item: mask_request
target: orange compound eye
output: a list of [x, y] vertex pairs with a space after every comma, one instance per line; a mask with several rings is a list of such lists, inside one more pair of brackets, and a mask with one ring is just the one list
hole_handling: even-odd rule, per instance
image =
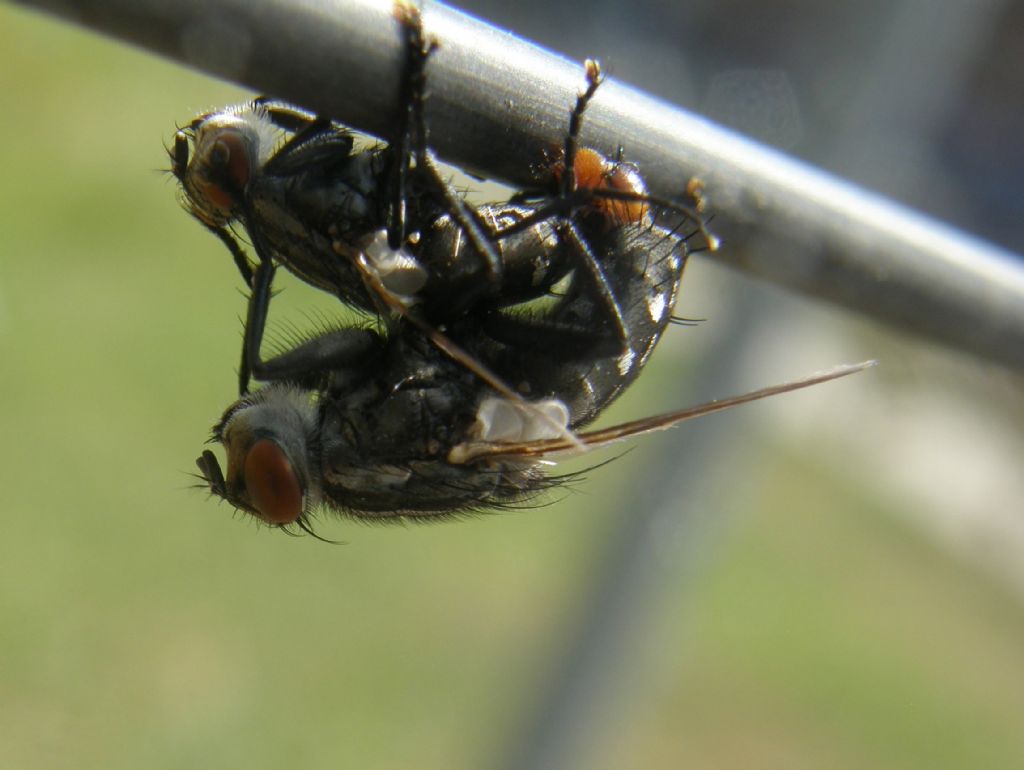
[[303, 496], [299, 481], [283, 450], [271, 439], [260, 439], [250, 448], [244, 463], [244, 480], [249, 499], [261, 519], [269, 524], [286, 524], [294, 522], [300, 517], [303, 507]]

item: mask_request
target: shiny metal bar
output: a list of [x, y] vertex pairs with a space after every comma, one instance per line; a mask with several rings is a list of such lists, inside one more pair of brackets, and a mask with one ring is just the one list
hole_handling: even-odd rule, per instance
[[[611, 79], [599, 91], [583, 127], [583, 143], [613, 154], [621, 145], [658, 195], [678, 194], [692, 175], [704, 180], [715, 216], [714, 227], [724, 241], [720, 259], [777, 283], [856, 310], [888, 324], [1019, 369], [1024, 369], [1024, 261], [1008, 252], [822, 172]], [[321, 112], [371, 134], [386, 135], [394, 114], [401, 51], [390, 0], [20, 0], [21, 4], [36, 7], [200, 69]], [[425, 25], [440, 46], [429, 67], [431, 143], [441, 157], [476, 173], [516, 184], [526, 184], [544, 148], [557, 146], [582, 77], [580, 66], [439, 3], [424, 3]]]

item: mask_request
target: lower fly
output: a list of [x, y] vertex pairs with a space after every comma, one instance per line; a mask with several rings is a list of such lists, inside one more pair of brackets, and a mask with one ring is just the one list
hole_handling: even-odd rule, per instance
[[486, 509], [519, 507], [565, 480], [548, 474], [553, 459], [671, 426], [697, 415], [852, 373], [852, 367], [733, 399], [594, 432], [581, 432], [638, 377], [670, 320], [687, 252], [680, 238], [652, 223], [628, 223], [591, 235], [589, 248], [623, 308], [623, 326], [629, 330], [625, 346], [610, 345], [601, 330], [602, 300], [582, 276], [574, 274], [560, 297], [546, 310], [487, 324], [479, 315], [466, 316], [446, 328], [447, 337], [505, 382], [531, 407], [526, 411], [444, 352], [413, 324], [402, 320], [385, 335], [366, 329], [344, 328], [319, 336], [261, 364], [260, 376], [270, 383], [232, 404], [213, 431], [227, 453], [226, 474], [212, 451], [206, 450], [197, 462], [212, 492], [267, 524], [311, 530], [313, 513], [322, 508], [359, 519], [426, 520]]
[[[347, 366], [339, 359], [317, 388], [285, 380], [270, 384], [232, 404], [214, 429], [214, 439], [223, 445], [228, 460], [225, 474], [214, 452], [206, 450], [196, 462], [211, 492], [268, 525], [313, 531], [313, 519], [321, 509], [351, 518], [397, 522], [438, 520], [472, 512], [526, 507], [540, 494], [559, 486], [567, 479], [550, 473], [554, 460], [674, 426], [695, 417], [842, 377], [867, 367], [870, 363], [842, 367], [819, 375], [690, 408], [593, 431], [580, 430], [621, 387], [608, 370], [586, 382], [579, 375], [587, 366], [564, 363], [555, 376], [569, 391], [550, 390], [540, 378], [532, 380], [534, 409], [575, 434], [572, 443], [512, 405], [442, 354], [408, 326], [405, 332], [388, 338], [365, 339], [370, 332], [346, 328], [313, 340], [312, 345], [355, 351]], [[517, 365], [530, 357], [538, 368], [558, 366], [553, 359], [516, 352]]]

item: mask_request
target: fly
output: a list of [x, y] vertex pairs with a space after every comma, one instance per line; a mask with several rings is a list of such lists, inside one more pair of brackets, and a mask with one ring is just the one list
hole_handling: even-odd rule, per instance
[[[543, 296], [573, 269], [580, 272], [602, 299], [602, 330], [623, 348], [629, 333], [622, 324], [621, 305], [588, 248], [588, 235], [616, 224], [651, 221], [653, 208], [678, 212], [703, 234], [710, 249], [716, 245], [695, 209], [652, 198], [635, 169], [577, 145], [583, 115], [601, 80], [597, 63], [587, 62], [587, 87], [573, 108], [564, 148], [546, 161], [538, 184], [548, 191], [538, 197], [522, 192], [508, 202], [471, 207], [444, 181], [426, 144], [423, 105], [426, 61], [434, 47], [424, 36], [418, 12], [401, 2], [395, 8], [405, 36], [406, 64], [394, 141], [357, 150], [350, 130], [325, 118], [268, 99], [200, 116], [175, 136], [171, 167], [180, 184], [186, 208], [228, 247], [246, 284], [252, 289], [240, 374], [240, 393], [246, 392], [251, 374], [259, 378], [259, 350], [270, 298], [274, 266], [279, 263], [304, 280], [339, 297], [344, 303], [367, 311], [408, 317], [438, 341], [438, 328], [465, 314], [474, 314], [500, 332], [508, 326], [501, 309]], [[230, 230], [236, 224], [243, 226], [257, 255], [254, 265]]]
[[[478, 511], [524, 507], [539, 494], [557, 487], [566, 478], [547, 474], [554, 460], [674, 426], [689, 419], [849, 375], [870, 366], [873, 362], [838, 368], [819, 375], [678, 411], [589, 432], [580, 431], [623, 386], [607, 369], [594, 372], [590, 366], [566, 364], [548, 380], [534, 379], [533, 409], [574, 432], [573, 443], [504, 400], [410, 329], [386, 340], [369, 331], [346, 329], [312, 340], [314, 347], [348, 348], [354, 356], [344, 364], [338, 362], [318, 387], [285, 380], [268, 385], [231, 405], [214, 429], [214, 439], [223, 445], [227, 458], [226, 475], [213, 451], [205, 450], [196, 462], [212, 493], [269, 525], [312, 531], [312, 520], [319, 508], [356, 519], [396, 522], [437, 520]], [[552, 360], [532, 362], [550, 367]], [[521, 365], [524, 353], [513, 355]]]

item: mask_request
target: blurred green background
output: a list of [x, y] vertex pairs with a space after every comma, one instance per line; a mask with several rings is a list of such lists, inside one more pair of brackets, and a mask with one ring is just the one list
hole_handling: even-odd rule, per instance
[[[484, 768], [512, 766], [569, 662], [584, 654], [586, 616], [623, 530], [648, 495], [647, 469], [684, 460], [667, 438], [652, 438], [541, 509], [432, 526], [380, 528], [330, 520], [320, 529], [340, 547], [258, 528], [194, 487], [193, 460], [233, 393], [244, 302], [235, 268], [221, 246], [180, 210], [162, 146], [192, 115], [251, 95], [41, 16], [0, 5], [0, 433], [0, 768]], [[621, 420], [722, 395], [689, 383], [723, 344], [721, 327], [740, 297], [757, 291], [787, 312], [748, 343], [741, 390], [875, 355], [885, 364], [868, 374], [721, 420], [698, 490], [673, 500], [678, 522], [653, 531], [644, 579], [588, 702], [566, 768], [1024, 768], [1024, 612], [1019, 550], [1021, 417], [1018, 382], [980, 364], [923, 346], [720, 270], [706, 260], [692, 265], [678, 313], [710, 320], [696, 329], [674, 328], [642, 382], [613, 411]], [[288, 282], [273, 313], [300, 323], [312, 306], [335, 313], [333, 301]], [[946, 502], [955, 504], [947, 526], [931, 526]], [[976, 508], [1003, 518], [973, 527]], [[959, 463], [978, 454], [993, 461], [980, 468]], [[685, 427], [676, 442], [702, 435]]]

